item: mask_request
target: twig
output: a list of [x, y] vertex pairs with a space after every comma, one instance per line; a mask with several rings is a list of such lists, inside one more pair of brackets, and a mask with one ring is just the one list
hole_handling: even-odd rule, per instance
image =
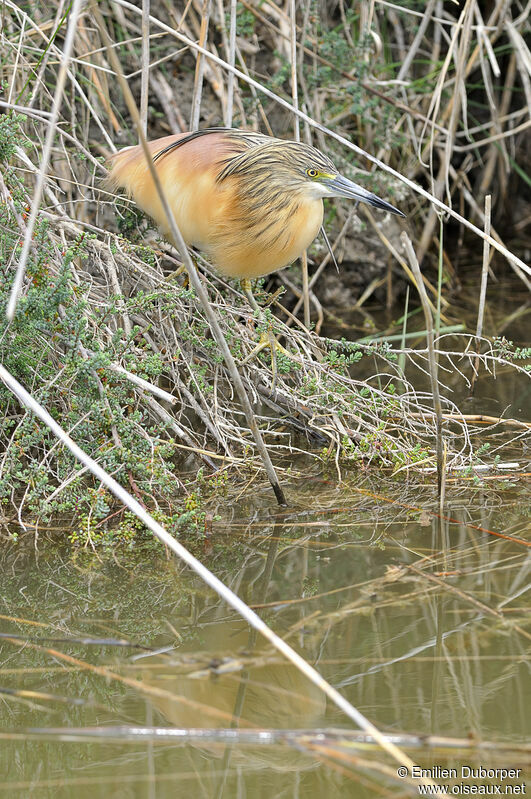
[[[228, 61], [233, 68], [235, 64], [236, 40], [236, 28], [237, 0], [230, 0], [230, 16], [229, 39], [229, 48]], [[227, 82], [227, 98], [225, 120], [226, 127], [232, 127], [234, 91], [235, 75], [233, 71], [229, 71]]]
[[[483, 257], [480, 294], [478, 312], [478, 316], [476, 330], [476, 338], [479, 339], [482, 335], [486, 293], [488, 276], [490, 247], [488, 241], [484, 239], [483, 248]], [[485, 233], [490, 236], [491, 206], [491, 195], [485, 196]]]
[[30, 216], [28, 220], [24, 242], [5, 315], [10, 323], [13, 320], [22, 286], [28, 257], [32, 243], [33, 232], [39, 211], [48, 165], [55, 136], [55, 130], [62, 101], [64, 88], [72, 51], [78, 19], [84, 4], [84, 0], [73, 0], [68, 20], [68, 27], [61, 59], [61, 65], [57, 79], [47, 133], [31, 207]]
[[[87, 739], [127, 741], [171, 740], [175, 742], [214, 742], [226, 744], [250, 744], [254, 746], [278, 745], [286, 742], [303, 746], [310, 744], [366, 748], [376, 743], [366, 734], [360, 731], [325, 729], [268, 729], [200, 728], [129, 726], [115, 726], [27, 728], [21, 732], [2, 732], [0, 736], [3, 740], [55, 738], [64, 741], [83, 741]], [[531, 748], [529, 744], [499, 741], [484, 741], [473, 738], [457, 738], [434, 735], [420, 735], [392, 732], [393, 741], [399, 740], [402, 746], [422, 750], [443, 749], [447, 750], [484, 751], [514, 756], [509, 762], [513, 762], [523, 754], [531, 755]]]
[[190, 123], [190, 131], [198, 130], [203, 84], [204, 65], [205, 67], [203, 48], [207, 41], [210, 12], [211, 0], [203, 0], [201, 15], [201, 27], [199, 40], [201, 47], [198, 51], [191, 108]]
[[447, 582], [448, 581], [420, 569], [412, 565], [407, 565], [408, 569], [423, 578], [460, 597], [460, 598], [476, 607], [480, 611], [497, 619], [517, 632], [527, 639], [531, 641], [531, 633], [521, 627], [505, 617], [501, 611], [494, 609], [453, 585]]
[[[482, 335], [487, 285], [488, 278], [490, 249], [488, 241], [484, 241], [483, 246], [483, 257], [480, 292], [477, 323], [476, 330], [476, 349], [478, 356], [475, 361], [474, 372], [472, 378], [471, 392], [473, 392], [478, 373], [480, 340]], [[485, 200], [485, 233], [490, 236], [491, 210], [491, 195], [486, 195]]]
[[150, 0], [142, 0], [142, 52], [141, 75], [140, 117], [143, 134], [147, 136], [147, 118], [149, 89], [149, 67], [150, 63], [149, 36], [149, 26]]

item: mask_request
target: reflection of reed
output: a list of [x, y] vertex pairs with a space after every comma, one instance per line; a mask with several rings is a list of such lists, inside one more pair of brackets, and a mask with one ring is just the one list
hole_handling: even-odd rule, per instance
[[[286, 728], [304, 728], [320, 726], [326, 707], [326, 696], [295, 667], [289, 663], [269, 663], [266, 656], [265, 663], [232, 673], [220, 674], [219, 668], [214, 672], [196, 672], [194, 677], [166, 677], [159, 672], [145, 672], [144, 679], [152, 684], [162, 681], [166, 689], [190, 701], [177, 703], [156, 699], [153, 704], [173, 726], [181, 728], [202, 727], [223, 727], [222, 715], [232, 716], [231, 727]], [[244, 762], [260, 768], [270, 766], [276, 769], [309, 768], [316, 762], [292, 748], [282, 747], [243, 749], [226, 746], [220, 751], [216, 746], [208, 748], [223, 758], [225, 770], [233, 759], [238, 763]], [[267, 597], [278, 549], [276, 536], [270, 543], [266, 560], [256, 591], [257, 602], [264, 603]], [[240, 629], [236, 635], [229, 636], [233, 652], [243, 651], [256, 657], [257, 637], [255, 630]], [[204, 644], [217, 642], [221, 632], [228, 633], [227, 625], [209, 627], [204, 634], [211, 639]], [[194, 707], [194, 703], [217, 709], [219, 716], [208, 715], [202, 718]], [[224, 779], [218, 786], [218, 796], [223, 793]], [[258, 646], [263, 645], [260, 638]]]
[[[234, 712], [240, 686], [245, 683], [245, 691], [238, 726], [247, 727], [251, 726], [277, 728], [314, 727], [322, 723], [326, 705], [326, 700], [322, 693], [305, 679], [296, 668], [289, 664], [273, 664], [253, 668], [243, 673], [208, 677], [201, 679], [163, 675], [158, 671], [144, 673], [144, 680], [151, 685], [164, 686], [165, 690], [185, 698], [191, 703], [175, 703], [159, 697], [153, 697], [153, 705], [176, 727], [209, 727], [220, 728], [228, 726], [221, 714], [225, 714], [237, 721]], [[192, 703], [201, 704], [222, 711], [219, 716], [202, 715]]]
[[[525, 651], [528, 643], [522, 597], [527, 581], [527, 550], [520, 501], [511, 493], [502, 493], [487, 485], [477, 489], [472, 503], [469, 486], [447, 486], [447, 511], [442, 523], [443, 542], [436, 521], [437, 506], [425, 489], [414, 495], [403, 486], [386, 497], [378, 494], [378, 524], [374, 520], [375, 496], [352, 480], [354, 495], [350, 502], [332, 491], [319, 493], [319, 508], [311, 515], [313, 485], [309, 487], [305, 514], [284, 513], [284, 525], [277, 524], [276, 533], [280, 540], [299, 534], [299, 544], [281, 550], [282, 580], [275, 571], [268, 602], [261, 605], [263, 612], [274, 612], [286, 640], [295, 640], [303, 628], [305, 650], [311, 652], [334, 685], [344, 691], [352, 702], [382, 726], [459, 736], [472, 732], [479, 741], [507, 735], [517, 743], [527, 734], [523, 703]], [[303, 596], [297, 578], [304, 574], [316, 584], [317, 592]], [[381, 550], [367, 545], [372, 515], [372, 541], [382, 540]], [[411, 518], [413, 508], [421, 515], [418, 521]], [[306, 566], [302, 553], [311, 558]], [[501, 715], [500, 707], [512, 709]]]

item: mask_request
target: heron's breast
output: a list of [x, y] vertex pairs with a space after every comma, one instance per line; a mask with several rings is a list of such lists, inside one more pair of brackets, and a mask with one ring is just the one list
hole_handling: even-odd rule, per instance
[[[204, 250], [208, 253], [217, 228], [219, 216], [223, 218], [226, 214], [227, 197], [225, 192], [219, 189], [215, 181], [215, 175], [213, 170], [205, 170], [193, 173], [181, 168], [178, 175], [165, 174], [163, 182], [164, 191], [171, 207], [178, 226], [187, 244], [196, 246]], [[162, 224], [162, 232], [166, 235], [170, 234], [167, 225]], [[161, 214], [148, 211], [156, 220], [161, 218]], [[157, 204], [158, 198], [154, 198]]]
[[286, 264], [300, 256], [310, 245], [316, 237], [319, 231], [323, 221], [323, 204], [321, 198], [313, 198], [303, 202], [299, 207], [294, 209], [290, 215], [286, 225]]
[[267, 213], [267, 210], [250, 218], [243, 215], [233, 218], [230, 225], [220, 224], [217, 237], [213, 238], [212, 245], [207, 248], [219, 270], [228, 276], [253, 279], [281, 269], [295, 261], [314, 240], [321, 226], [323, 217], [323, 207], [321, 199], [295, 200], [279, 213]]

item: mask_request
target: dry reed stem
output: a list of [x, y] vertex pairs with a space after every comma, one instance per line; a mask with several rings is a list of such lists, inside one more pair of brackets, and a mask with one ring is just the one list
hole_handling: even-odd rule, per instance
[[420, 577], [434, 583], [440, 587], [445, 591], [454, 593], [466, 602], [472, 604], [482, 612], [496, 619], [513, 630], [526, 639], [531, 641], [531, 633], [524, 629], [519, 625], [513, 623], [511, 619], [507, 619], [500, 611], [489, 606], [437, 576], [420, 569], [413, 565], [408, 565], [407, 568], [412, 571]]
[[434, 346], [433, 318], [428, 298], [425, 290], [419, 265], [411, 241], [406, 233], [402, 232], [401, 239], [405, 250], [408, 256], [411, 268], [415, 277], [416, 286], [421, 300], [426, 326], [426, 333], [428, 353], [428, 362], [436, 421], [437, 476], [439, 496], [443, 496], [444, 446], [442, 435], [442, 408], [439, 390], [438, 369]]
[[[229, 39], [228, 62], [233, 68], [235, 65], [236, 43], [237, 1], [238, 0], [230, 0], [230, 16]], [[227, 78], [227, 101], [225, 119], [225, 125], [232, 128], [235, 75], [233, 71], [229, 71]]]
[[[484, 240], [483, 249], [483, 256], [478, 314], [476, 330], [476, 339], [481, 338], [483, 331], [483, 322], [485, 306], [486, 294], [488, 277], [490, 248], [488, 242]], [[485, 196], [485, 210], [484, 214], [485, 224], [485, 231], [488, 236], [490, 234], [491, 214], [491, 195]]]
[[[201, 100], [203, 88], [203, 78], [205, 61], [204, 54], [199, 51], [197, 56], [191, 110], [189, 131], [193, 131], [198, 130], [201, 105]], [[204, 47], [207, 42], [208, 29], [210, 18], [211, 0], [202, 0], [201, 19], [201, 25], [199, 41], [200, 46]]]
[[69, 17], [68, 29], [54, 96], [51, 114], [48, 123], [48, 128], [32, 203], [30, 215], [27, 223], [23, 246], [12, 287], [10, 298], [6, 310], [6, 316], [9, 322], [13, 320], [22, 287], [27, 261], [32, 243], [33, 232], [39, 211], [46, 178], [46, 172], [52, 148], [56, 126], [63, 97], [64, 88], [75, 37], [77, 22], [82, 9], [84, 0], [73, 0], [72, 7]]
[[[299, 105], [298, 94], [298, 84], [296, 24], [296, 7], [295, 0], [290, 0], [289, 7], [290, 33], [290, 55], [291, 77], [291, 94], [293, 107], [298, 109]], [[306, 250], [301, 257], [302, 292], [303, 312], [304, 325], [308, 330], [310, 326], [310, 303], [309, 282], [308, 261]], [[293, 119], [294, 131], [294, 140], [300, 142], [300, 133], [299, 118], [295, 115]]]
[[149, 29], [150, 0], [142, 0], [142, 44], [141, 67], [141, 88], [140, 111], [140, 122], [144, 136], [147, 136], [148, 124], [149, 77], [150, 69], [150, 52]]
[[[121, 725], [117, 726], [75, 727], [48, 727], [44, 729], [17, 733], [0, 733], [1, 740], [11, 740], [21, 734], [25, 739], [42, 740], [46, 738], [58, 738], [62, 740], [83, 741], [87, 739], [110, 739], [115, 741], [134, 740], [184, 740], [188, 742], [217, 742], [225, 744], [243, 744], [255, 746], [291, 743], [304, 747], [306, 743], [325, 744], [329, 746], [339, 746], [369, 748], [373, 742], [367, 734], [352, 730], [280, 729], [188, 728]], [[517, 763], [519, 757], [531, 754], [531, 746], [521, 743], [479, 740], [438, 735], [418, 735], [394, 732], [392, 737], [405, 747], [422, 750], [453, 750], [457, 752], [482, 751], [499, 754], [505, 758], [510, 757], [510, 763]], [[371, 769], [375, 765], [365, 760], [367, 768]]]
[[[331, 701], [359, 726], [371, 735], [378, 744], [395, 760], [409, 769], [415, 766], [414, 762], [389, 740], [361, 713], [353, 706], [290, 646], [267, 626], [260, 617], [159, 524], [138, 501], [81, 449], [75, 443], [48, 413], [12, 376], [4, 367], [0, 364], [0, 378], [19, 400], [49, 427], [57, 438], [125, 505], [130, 509], [163, 544], [189, 566], [226, 602], [246, 620], [252, 628], [261, 634], [315, 685], [327, 695]], [[81, 661], [62, 654], [62, 658], [79, 665]], [[131, 678], [120, 677], [121, 681], [127, 683]], [[433, 785], [429, 780], [423, 780], [423, 785]], [[99, 671], [100, 667], [92, 666], [92, 670]]]

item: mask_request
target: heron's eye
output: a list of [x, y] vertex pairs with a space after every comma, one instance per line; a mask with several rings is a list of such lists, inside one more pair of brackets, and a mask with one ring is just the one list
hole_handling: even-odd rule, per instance
[[306, 174], [311, 178], [313, 178], [317, 177], [318, 173], [316, 169], [312, 168], [310, 168], [306, 170]]

